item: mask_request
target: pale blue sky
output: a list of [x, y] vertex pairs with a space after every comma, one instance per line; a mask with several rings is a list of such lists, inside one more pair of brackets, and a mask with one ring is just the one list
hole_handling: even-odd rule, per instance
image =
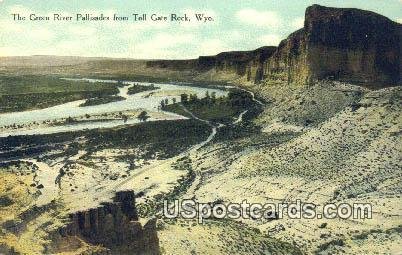
[[[402, 22], [402, 0], [302, 0], [298, 1], [292, 0], [208, 0], [200, 1], [168, 0], [118, 1], [92, 0], [88, 1], [68, 0], [51, 0], [47, 1], [39, 0], [0, 0], [0, 55], [76, 55], [81, 56], [176, 59], [185, 58], [194, 58], [200, 55], [209, 55], [229, 50], [245, 50], [254, 49], [264, 45], [276, 45], [289, 34], [302, 26], [305, 8], [315, 3], [328, 6], [339, 7], [354, 7], [374, 11], [397, 21]], [[14, 21], [11, 14], [18, 13], [28, 16], [32, 13], [43, 16], [59, 13], [65, 15], [71, 15], [75, 18], [76, 13], [82, 13], [111, 15], [115, 13], [119, 15], [130, 16], [134, 13], [141, 13], [167, 15], [171, 13], [181, 14], [186, 13], [190, 15], [191, 22], [179, 23], [135, 22], [131, 20], [127, 22], [63, 22], [47, 21], [43, 22], [25, 21]], [[193, 17], [193, 13], [205, 13], [213, 17], [214, 21], [209, 23], [199, 24]]]

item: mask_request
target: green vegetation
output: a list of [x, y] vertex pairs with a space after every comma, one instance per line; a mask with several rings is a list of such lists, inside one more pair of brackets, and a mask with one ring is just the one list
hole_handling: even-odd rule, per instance
[[87, 101], [83, 103], [79, 106], [81, 107], [98, 105], [113, 102], [125, 100], [125, 98], [120, 96], [107, 95], [103, 97], [100, 97], [92, 98], [85, 100]]
[[200, 99], [195, 95], [181, 94], [181, 104], [173, 102], [173, 104], [168, 104], [165, 99], [161, 103], [161, 109], [167, 111], [174, 112], [183, 116], [192, 117], [185, 109], [185, 108], [199, 118], [212, 121], [228, 123], [233, 121], [243, 111], [253, 107], [254, 103], [250, 94], [246, 92], [237, 90], [231, 90], [227, 97], [216, 97], [215, 93], [211, 93], [211, 95], [207, 92], [204, 98]]
[[[196, 120], [173, 120], [171, 121], [159, 121], [145, 122], [141, 124], [129, 125], [120, 127], [104, 129], [85, 130], [81, 131], [31, 136], [16, 136], [0, 138], [0, 159], [8, 159], [17, 158], [23, 155], [28, 156], [32, 156], [45, 153], [47, 151], [53, 151], [64, 148], [62, 154], [69, 154], [62, 145], [65, 143], [69, 143], [79, 138], [85, 139], [85, 143], [77, 144], [72, 155], [81, 149], [89, 151], [89, 152], [107, 148], [140, 148], [144, 153], [144, 159], [151, 158], [157, 153], [160, 158], [166, 158], [174, 156], [195, 144], [200, 142], [206, 139], [210, 133], [211, 128], [206, 124]], [[17, 151], [13, 150], [18, 147], [22, 148]]]
[[105, 129], [98, 132], [93, 132], [87, 137], [88, 141], [88, 148], [97, 148], [95, 147], [110, 148], [116, 147], [123, 148], [129, 148], [134, 146], [141, 145], [142, 150], [153, 151], [159, 151], [160, 157], [170, 157], [175, 155], [194, 144], [204, 140], [207, 138], [210, 132], [210, 126], [195, 120], [175, 120], [173, 121], [161, 121], [145, 122], [140, 125], [135, 125], [129, 128], [125, 128]]
[[221, 240], [224, 244], [221, 248], [224, 254], [282, 254], [303, 255], [302, 251], [295, 245], [269, 236], [261, 233], [259, 229], [251, 227], [244, 223], [226, 219], [221, 219], [217, 220], [206, 220], [204, 224], [212, 226], [219, 226], [225, 228], [225, 235], [221, 235]]
[[136, 84], [131, 87], [129, 87], [128, 92], [129, 96], [130, 95], [146, 91], [156, 90], [161, 88], [154, 86], [154, 84], [152, 84], [148, 86], [137, 84]]
[[44, 108], [72, 101], [91, 98], [103, 97], [109, 95], [113, 95], [118, 93], [118, 84], [114, 83], [95, 83], [84, 81], [78, 81], [64, 80], [57, 77], [47, 76], [39, 76], [27, 75], [25, 76], [0, 76], [0, 112], [6, 112], [21, 111], [31, 109], [37, 109]]
[[149, 117], [150, 119], [150, 117], [146, 111], [142, 111], [138, 116], [137, 118], [142, 122], [145, 122]]
[[[320, 254], [318, 253], [323, 252], [329, 250], [334, 247], [341, 247], [345, 246], [345, 242], [341, 239], [335, 239], [328, 242], [324, 243], [319, 246], [317, 251], [316, 254]], [[331, 251], [330, 252], [331, 254]]]
[[189, 118], [193, 117], [189, 114], [189, 113], [185, 111], [183, 105], [180, 103], [174, 103], [176, 104], [165, 105], [161, 106], [161, 109], [165, 111], [172, 112]]

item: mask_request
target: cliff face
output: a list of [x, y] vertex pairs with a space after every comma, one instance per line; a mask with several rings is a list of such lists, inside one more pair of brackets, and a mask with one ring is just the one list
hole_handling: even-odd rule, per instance
[[117, 247], [121, 248], [128, 249], [134, 254], [159, 254], [159, 242], [156, 229], [156, 219], [151, 219], [143, 226], [138, 222], [138, 218], [135, 206], [135, 199], [134, 192], [130, 191], [117, 192], [113, 202], [108, 203], [104, 203], [99, 207], [84, 211], [81, 211], [70, 215], [70, 223], [59, 232], [63, 236], [79, 236], [93, 244], [99, 244], [112, 249]]
[[330, 76], [340, 80], [346, 80], [356, 82], [384, 83], [395, 84], [400, 82], [401, 76], [400, 72], [401, 64], [400, 56], [402, 39], [402, 26], [392, 21], [387, 18], [372, 12], [355, 9], [343, 9], [329, 8], [315, 5], [308, 8], [306, 12], [305, 35], [308, 47], [307, 52], [307, 57], [312, 79], [318, 79]]
[[197, 59], [189, 60], [162, 60], [148, 61], [145, 65], [149, 68], [153, 68], [177, 70], [183, 71], [190, 70], [195, 72], [195, 74], [201, 74], [206, 72], [213, 71], [218, 74], [220, 73], [225, 74], [233, 74], [239, 77], [246, 77], [247, 80], [257, 83], [263, 79], [263, 67], [264, 63], [272, 54], [276, 49], [276, 47], [266, 46], [268, 47], [262, 47], [252, 51], [243, 51], [223, 52], [215, 56], [201, 56]]
[[278, 49], [267, 62], [264, 69], [268, 78], [281, 79], [289, 82], [302, 83], [307, 83], [317, 79], [332, 78], [338, 80], [361, 83], [398, 84], [401, 80], [401, 58], [400, 60], [402, 26], [380, 15], [367, 11], [355, 9], [345, 9], [331, 8], [314, 5], [306, 9], [304, 28], [292, 34], [279, 45]]
[[[147, 65], [152, 67], [193, 70], [196, 75], [212, 71], [216, 74], [223, 73], [233, 74], [237, 78], [257, 83], [264, 79], [285, 81], [289, 83], [304, 84], [317, 80], [329, 78], [344, 81], [359, 83], [372, 83], [378, 86], [397, 84], [401, 84], [401, 61], [402, 25], [376, 13], [355, 9], [331, 8], [314, 5], [306, 9], [304, 28], [293, 33], [286, 39], [281, 42], [278, 47], [263, 47], [254, 51], [236, 52], [224, 52], [215, 56], [201, 57], [195, 60], [177, 61], [150, 61]], [[211, 77], [200, 75], [201, 79]]]
[[212, 57], [200, 57], [198, 60], [198, 70], [205, 70], [212, 69], [216, 72], [220, 72], [233, 73], [239, 76], [246, 76], [247, 81], [251, 81], [257, 83], [263, 79], [263, 65], [266, 60], [272, 55], [276, 48], [277, 47], [262, 47], [257, 49], [253, 51], [244, 51], [228, 52], [224, 52]]
[[285, 81], [289, 83], [304, 83], [308, 82], [310, 74], [310, 68], [307, 56], [307, 44], [304, 29], [300, 29], [292, 34], [285, 40], [280, 43], [277, 50], [273, 54], [264, 64], [264, 79]]

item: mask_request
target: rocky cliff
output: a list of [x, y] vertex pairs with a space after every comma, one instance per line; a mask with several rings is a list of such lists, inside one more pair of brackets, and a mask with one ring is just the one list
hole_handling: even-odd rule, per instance
[[198, 70], [207, 70], [212, 67], [213, 70], [217, 72], [226, 72], [233, 73], [239, 76], [246, 76], [247, 81], [251, 81], [257, 83], [262, 80], [263, 76], [263, 65], [268, 58], [273, 54], [277, 47], [268, 46], [259, 48], [253, 51], [246, 51], [224, 52], [212, 57], [200, 57], [198, 60]]
[[189, 60], [162, 60], [148, 61], [146, 65], [149, 68], [153, 68], [177, 70], [184, 71], [189, 70], [193, 71], [197, 75], [201, 75], [204, 73], [213, 71], [218, 74], [232, 74], [239, 77], [246, 77], [247, 81], [258, 82], [262, 80], [263, 76], [263, 67], [265, 62], [273, 53], [277, 47], [267, 46], [266, 47], [262, 47], [252, 51], [244, 51], [222, 52], [215, 56], [201, 56], [197, 59]]
[[156, 219], [151, 219], [143, 226], [139, 223], [135, 205], [135, 197], [133, 191], [122, 191], [117, 193], [113, 202], [103, 203], [99, 207], [84, 211], [77, 212], [70, 215], [70, 221], [68, 225], [59, 232], [63, 236], [77, 236], [81, 237], [89, 243], [97, 245], [99, 244], [111, 249], [129, 250], [131, 254], [159, 254], [159, 242], [156, 230]]
[[211, 80], [211, 75], [202, 75], [209, 72], [216, 74], [225, 73], [233, 76], [226, 76], [228, 80], [238, 78], [255, 83], [265, 80], [280, 80], [288, 83], [303, 84], [322, 79], [332, 79], [357, 83], [373, 83], [377, 86], [401, 84], [401, 61], [402, 25], [392, 21], [384, 16], [368, 11], [346, 8], [332, 8], [314, 5], [307, 8], [305, 15], [305, 24], [303, 28], [293, 33], [286, 39], [281, 42], [278, 47], [263, 47], [253, 51], [233, 52], [224, 52], [215, 56], [203, 57], [194, 60], [156, 61], [149, 61], [146, 66], [179, 70], [193, 70], [198, 79]]
[[318, 79], [330, 78], [352, 82], [363, 83], [392, 84], [401, 83], [401, 61], [400, 54], [401, 50], [402, 26], [376, 13], [355, 9], [347, 9], [331, 8], [315, 5], [306, 9], [304, 28], [291, 35], [279, 45], [278, 49], [266, 64], [265, 69], [268, 75], [281, 77], [290, 82], [305, 83]]

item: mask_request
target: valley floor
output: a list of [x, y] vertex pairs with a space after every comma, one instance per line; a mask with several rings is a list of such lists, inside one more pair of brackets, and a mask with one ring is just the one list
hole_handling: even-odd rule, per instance
[[[342, 253], [361, 254], [395, 254], [402, 250], [402, 146], [402, 90], [399, 86], [374, 91], [358, 86], [334, 82], [323, 82], [309, 87], [279, 88], [279, 84], [263, 84], [255, 91], [263, 103], [262, 112], [256, 117], [244, 110], [232, 118], [230, 122], [207, 121], [189, 113], [190, 119], [150, 122], [102, 130], [45, 135], [28, 139], [1, 137], [0, 206], [0, 252], [15, 254], [45, 254], [50, 252], [61, 254], [106, 254], [104, 248], [92, 245], [80, 239], [59, 240], [56, 236], [68, 213], [93, 207], [111, 198], [117, 190], [133, 189], [138, 195], [137, 204], [142, 217], [158, 217], [158, 233], [162, 254], [338, 254]], [[371, 203], [373, 207], [373, 219], [289, 219], [260, 220], [252, 219], [226, 220], [208, 219], [202, 225], [193, 220], [170, 220], [160, 215], [161, 201], [190, 198], [207, 203], [225, 203], [247, 201], [251, 203], [277, 203], [301, 201], [321, 206], [328, 203]]]

